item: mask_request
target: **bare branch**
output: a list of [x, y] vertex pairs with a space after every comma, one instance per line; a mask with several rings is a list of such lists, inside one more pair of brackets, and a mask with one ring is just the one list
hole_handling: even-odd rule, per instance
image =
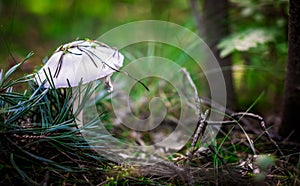
[[189, 83], [192, 87], [194, 90], [194, 96], [195, 104], [197, 111], [197, 112], [201, 118], [202, 116], [202, 111], [200, 105], [201, 104], [198, 93], [197, 89], [191, 77], [185, 68], [182, 68], [182, 70], [185, 75], [186, 76]]
[[269, 140], [276, 148], [280, 154], [281, 155], [283, 156], [284, 155], [277, 143], [271, 138], [270, 134], [267, 130], [265, 125], [265, 121], [264, 120], [261, 116], [253, 114], [254, 113], [239, 112], [237, 113], [230, 114], [232, 115], [230, 116], [234, 118], [238, 117], [240, 119], [244, 117], [245, 116], [253, 118], [259, 120], [260, 124], [260, 126], [266, 135]]
[[196, 144], [200, 137], [202, 137], [204, 133], [207, 126], [207, 122], [206, 121], [209, 114], [209, 110], [206, 110], [206, 111], [203, 116], [202, 111], [200, 105], [201, 104], [198, 93], [197, 89], [192, 79], [189, 74], [185, 68], [182, 68], [183, 73], [186, 75], [188, 81], [194, 90], [194, 97], [195, 103], [199, 117], [197, 124], [197, 128], [194, 134], [193, 139], [190, 150], [188, 153], [188, 159], [191, 161], [193, 159], [194, 153], [196, 149], [195, 148]]

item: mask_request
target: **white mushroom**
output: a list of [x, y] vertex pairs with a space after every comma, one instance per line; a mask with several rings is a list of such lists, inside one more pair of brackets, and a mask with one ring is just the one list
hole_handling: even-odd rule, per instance
[[[109, 91], [112, 91], [113, 89], [110, 78], [114, 72], [118, 71], [123, 65], [124, 56], [116, 49], [109, 46], [103, 43], [93, 40], [78, 40], [73, 42], [65, 44], [59, 47], [48, 60], [46, 64], [39, 70], [35, 76], [35, 80], [38, 85], [42, 85], [46, 88], [65, 88], [70, 86], [75, 87], [81, 83], [83, 84], [91, 82], [98, 79], [105, 79], [105, 83], [108, 85]], [[77, 123], [78, 127], [83, 126], [83, 112], [81, 111], [77, 116]], [[77, 98], [73, 103], [73, 112], [76, 112], [79, 107], [81, 98]], [[51, 77], [52, 85], [48, 81]]]
[[49, 59], [45, 65], [39, 70], [35, 77], [36, 82], [40, 85], [45, 81], [44, 88], [52, 88], [47, 80], [46, 75], [48, 78], [52, 77], [55, 88], [69, 87], [69, 83], [73, 87], [77, 86], [82, 80], [82, 84], [83, 84], [99, 79], [104, 79], [105, 77], [105, 81], [109, 86], [111, 92], [113, 88], [110, 79], [111, 75], [124, 65], [123, 64], [124, 57], [118, 50], [107, 45], [94, 40], [78, 40], [73, 42], [65, 44], [59, 47], [53, 54]]

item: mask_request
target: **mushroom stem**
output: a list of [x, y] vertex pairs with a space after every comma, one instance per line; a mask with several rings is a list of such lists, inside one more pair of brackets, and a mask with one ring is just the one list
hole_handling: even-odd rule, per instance
[[[83, 109], [80, 108], [80, 107], [82, 103], [82, 99], [83, 97], [82, 93], [81, 89], [82, 90], [81, 86], [80, 86], [76, 88], [72, 88], [72, 92], [75, 92], [76, 89], [80, 89], [78, 90], [78, 94], [74, 95], [76, 96], [76, 100], [74, 97], [73, 106], [73, 113], [75, 116], [75, 121], [77, 125], [77, 126], [80, 130], [81, 127], [83, 127]], [[81, 109], [78, 114], [77, 113], [79, 109]]]

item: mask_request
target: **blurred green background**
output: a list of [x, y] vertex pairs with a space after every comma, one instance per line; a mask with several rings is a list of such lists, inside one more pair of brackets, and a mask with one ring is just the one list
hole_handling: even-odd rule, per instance
[[[0, 0], [0, 61], [1, 69], [6, 69], [16, 64], [10, 56], [10, 52], [19, 63], [31, 50], [36, 54], [24, 65], [22, 73], [31, 73], [36, 66], [40, 66], [44, 58], [50, 55], [61, 44], [72, 41], [78, 38], [89, 38], [94, 39], [109, 30], [122, 24], [134, 21], [151, 19], [168, 21], [176, 23], [198, 33], [196, 21], [191, 9], [190, 1], [186, 0], [100, 0], [89, 0], [83, 1], [70, 0]], [[253, 110], [266, 114], [275, 114], [279, 112], [281, 104], [287, 49], [287, 14], [288, 0], [231, 0], [229, 6], [229, 23], [231, 34], [219, 43], [222, 56], [231, 55], [233, 62], [233, 74], [238, 102], [237, 108], [245, 110], [251, 106], [260, 95], [262, 95]], [[247, 44], [254, 42], [254, 46], [240, 48], [241, 43]], [[201, 15], [204, 0], [199, 0], [199, 12]], [[170, 53], [170, 58], [178, 55], [178, 50], [171, 50], [175, 53]], [[197, 72], [191, 72], [193, 79], [198, 80]], [[220, 21], [214, 19], [215, 15], [210, 15], [212, 21]], [[192, 63], [186, 68], [193, 69]], [[253, 38], [260, 38], [255, 42]]]
[[50, 55], [52, 51], [61, 44], [75, 40], [77, 38], [90, 38], [95, 39], [107, 31], [122, 24], [133, 21], [149, 19], [155, 19], [166, 20], [180, 24], [185, 24], [192, 21], [189, 10], [188, 2], [178, 0], [174, 1], [170, 0], [154, 1], [132, 0], [117, 1], [105, 0], [98, 1], [96, 0], [79, 1], [73, 0], [42, 0], [0, 0], [1, 30], [1, 50], [0, 55], [1, 59], [1, 68], [7, 65], [8, 52], [12, 52], [14, 56], [22, 58], [30, 51], [34, 52], [35, 56], [32, 60], [34, 64], [39, 64], [45, 56]]

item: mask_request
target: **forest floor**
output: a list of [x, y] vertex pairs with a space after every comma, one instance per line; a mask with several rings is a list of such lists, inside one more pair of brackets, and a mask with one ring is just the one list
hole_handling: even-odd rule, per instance
[[[78, 140], [76, 144], [84, 144], [78, 141], [84, 141], [79, 134], [70, 136], [70, 131], [55, 131], [43, 136], [42, 135], [36, 136], [24, 133], [19, 135], [19, 134], [6, 133], [1, 135], [0, 168], [0, 185], [112, 185], [222, 185], [300, 185], [300, 178], [299, 144], [286, 141], [278, 142], [271, 142], [266, 134], [257, 135], [250, 132], [235, 129], [223, 136], [219, 134], [215, 144], [207, 147], [195, 148], [192, 154], [190, 149], [185, 147], [171, 157], [166, 158], [153, 164], [135, 164], [131, 162], [130, 164], [110, 161], [92, 149], [73, 146], [74, 140]], [[189, 145], [193, 142], [191, 138]]]
[[[112, 144], [108, 135], [92, 132], [92, 141], [88, 141], [84, 136], [88, 128], [96, 128], [93, 121], [78, 129], [74, 112], [78, 114], [77, 110], [73, 112], [72, 96], [77, 92], [71, 88], [67, 89], [45, 89], [36, 85], [26, 76], [16, 80], [10, 80], [10, 76], [20, 65], [18, 64], [0, 77], [0, 185], [137, 185], [300, 185], [300, 145], [278, 137], [270, 125], [265, 123], [264, 118], [248, 112], [242, 112], [236, 113], [226, 109], [226, 120], [219, 122], [214, 122], [207, 120], [208, 112], [199, 112], [197, 124], [187, 142], [173, 153], [164, 155], [160, 148], [152, 150], [150, 158], [145, 152], [137, 154], [130, 149], [132, 154], [124, 154], [106, 144]], [[137, 146], [145, 146], [153, 144], [157, 138], [163, 139], [176, 128], [176, 122], [166, 119], [162, 121], [162, 127], [151, 131], [138, 132], [134, 130], [130, 130], [122, 125], [105, 125], [107, 131], [114, 136], [127, 143], [131, 143]], [[206, 132], [214, 134], [208, 130], [213, 125], [222, 125], [221, 129], [210, 143], [203, 143]], [[12, 86], [28, 83], [32, 91], [21, 93], [13, 92]], [[99, 114], [102, 121], [110, 121], [110, 116], [103, 114]], [[195, 90], [195, 102], [205, 102], [204, 98], [199, 99]], [[174, 138], [180, 138], [185, 135], [179, 132]], [[154, 157], [155, 163], [148, 160]], [[106, 104], [102, 99], [100, 106]], [[99, 144], [93, 146], [94, 141]], [[174, 148], [178, 144], [171, 144]], [[133, 156], [137, 161], [132, 161]]]

